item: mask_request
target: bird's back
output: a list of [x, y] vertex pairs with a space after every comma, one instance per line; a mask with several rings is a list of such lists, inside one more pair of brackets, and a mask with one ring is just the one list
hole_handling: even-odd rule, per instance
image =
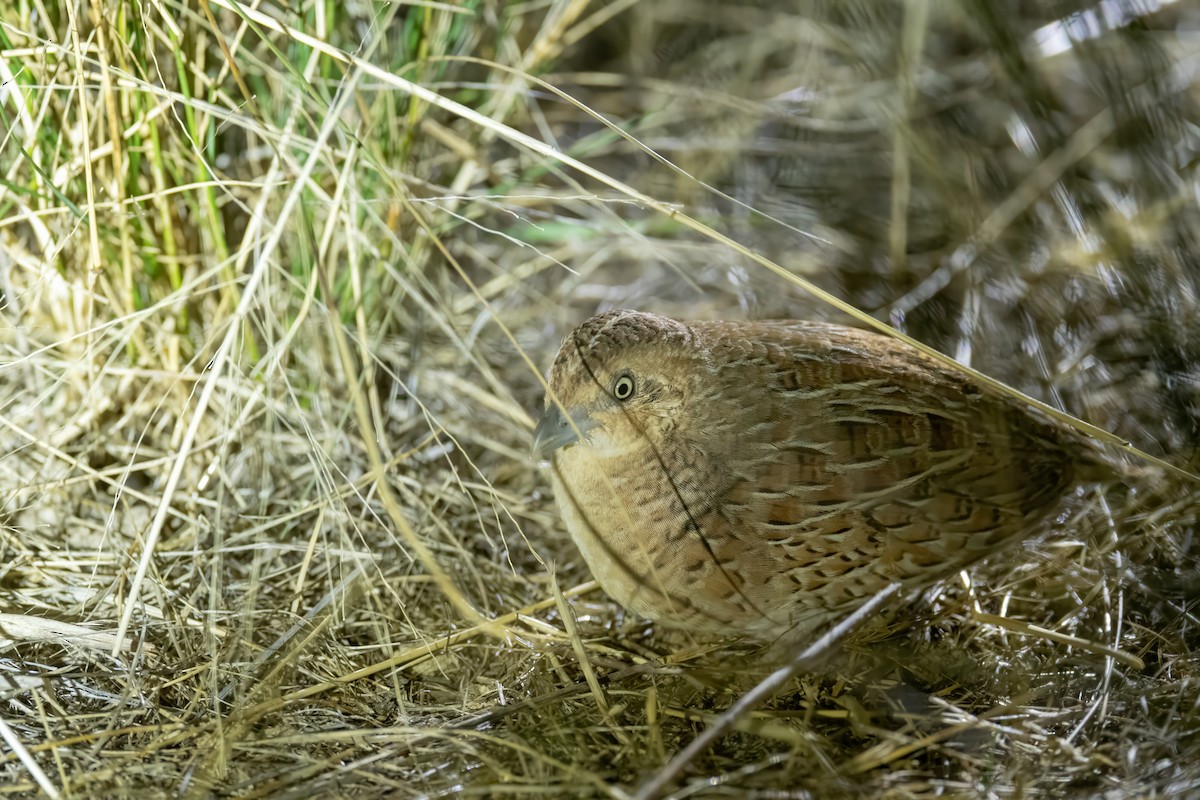
[[722, 420], [721, 459], [728, 478], [723, 490], [697, 522], [726, 574], [740, 576], [741, 585], [728, 601], [744, 605], [748, 620], [765, 613], [771, 625], [818, 616], [853, 604], [896, 581], [911, 585], [932, 583], [1035, 529], [1075, 481], [1074, 464], [1088, 452], [1069, 430], [1006, 398], [986, 391], [910, 347], [871, 333], [820, 323], [700, 323], [693, 326], [711, 353], [715, 391], [713, 417]]

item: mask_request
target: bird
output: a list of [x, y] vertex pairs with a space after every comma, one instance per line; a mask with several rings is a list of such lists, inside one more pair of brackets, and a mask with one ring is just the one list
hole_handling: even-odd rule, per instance
[[792, 642], [812, 635], [893, 584], [919, 591], [1044, 528], [1076, 487], [1112, 473], [1113, 465], [1092, 440], [1036, 408], [992, 389], [893, 337], [837, 324], [813, 321], [683, 321], [643, 311], [617, 310], [592, 316], [566, 336], [550, 368], [543, 413], [533, 432], [532, 453], [549, 463], [552, 488], [567, 531], [602, 589], [626, 609], [668, 626], [707, 634]]

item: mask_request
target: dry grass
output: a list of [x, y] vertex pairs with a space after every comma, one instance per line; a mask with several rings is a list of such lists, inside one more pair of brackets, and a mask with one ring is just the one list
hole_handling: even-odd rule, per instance
[[[1200, 464], [1200, 239], [1196, 8], [1181, 2], [1153, 10], [1084, 32], [1104, 15], [1083, 3], [722, 3], [703, 0], [270, 4], [15, 0], [0, 7], [0, 758], [0, 795], [81, 797], [629, 796], [767, 670], [752, 645], [697, 641], [624, 614], [590, 584], [526, 448], [548, 358], [568, 328], [599, 308], [622, 305], [687, 316], [835, 317], [804, 280], [986, 373], [1191, 471]], [[891, 613], [892, 635], [831, 654], [693, 761], [671, 787], [676, 797], [1183, 796], [1200, 793], [1197, 483], [1163, 478], [1080, 492], [1049, 534]], [[1070, 17], [1076, 41], [1049, 36]]]

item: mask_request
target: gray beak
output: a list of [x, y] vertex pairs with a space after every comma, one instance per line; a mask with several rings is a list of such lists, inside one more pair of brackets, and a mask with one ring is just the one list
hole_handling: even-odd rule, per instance
[[578, 442], [581, 434], [586, 434], [593, 424], [584, 409], [570, 411], [570, 417], [574, 425], [564, 416], [557, 405], [551, 405], [545, 410], [541, 419], [534, 430], [531, 451], [534, 457], [539, 460], [549, 459], [554, 452], [560, 448]]

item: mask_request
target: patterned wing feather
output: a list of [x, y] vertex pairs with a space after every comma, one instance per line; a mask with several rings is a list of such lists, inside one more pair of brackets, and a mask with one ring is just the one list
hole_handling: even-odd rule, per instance
[[[752, 407], [727, 411], [745, 421], [728, 426], [740, 432], [731, 449], [728, 489], [699, 526], [713, 538], [745, 553], [739, 560], [749, 599], [796, 595], [798, 602], [836, 608], [868, 596], [893, 581], [927, 583], [962, 568], [1022, 531], [1072, 481], [1071, 464], [1054, 429], [1005, 399], [985, 393], [912, 348], [880, 347], [874, 334], [811, 323], [757, 324], [728, 337], [719, 329], [706, 329], [727, 389], [735, 384], [767, 387]], [[790, 581], [792, 592], [780, 594], [780, 581]]]

